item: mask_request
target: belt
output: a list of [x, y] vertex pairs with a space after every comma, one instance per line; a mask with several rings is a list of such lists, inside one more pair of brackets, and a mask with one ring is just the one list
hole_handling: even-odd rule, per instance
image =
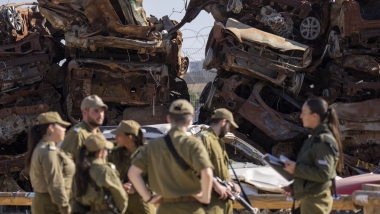
[[189, 196], [181, 196], [183, 197], [173, 198], [163, 198], [159, 201], [162, 203], [169, 203], [184, 202], [194, 202], [194, 201], [198, 202], [199, 201], [194, 198], [195, 197]]

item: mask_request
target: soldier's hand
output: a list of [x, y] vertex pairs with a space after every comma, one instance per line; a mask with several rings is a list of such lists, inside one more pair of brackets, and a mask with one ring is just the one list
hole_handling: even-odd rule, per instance
[[160, 203], [160, 201], [162, 197], [163, 196], [157, 195], [153, 195], [153, 197], [148, 203], [155, 205]]
[[135, 193], [135, 189], [133, 188], [132, 184], [128, 182], [129, 183], [124, 183], [123, 186], [125, 190], [128, 194], [134, 194]]
[[242, 193], [241, 192], [241, 189], [239, 185], [235, 183], [233, 183], [233, 189], [232, 187], [233, 191], [234, 191], [238, 194]]
[[296, 163], [296, 162], [289, 160], [288, 160], [284, 163], [285, 165], [284, 170], [290, 173], [290, 174], [294, 174]]
[[214, 190], [221, 196], [218, 198], [224, 200], [227, 199], [227, 197], [232, 195], [226, 187], [220, 184], [216, 184], [214, 187]]
[[293, 189], [291, 187], [287, 186], [285, 187], [280, 188], [282, 189], [282, 194], [287, 197], [291, 197], [293, 193]]
[[201, 203], [204, 203], [204, 201], [202, 201], [203, 193], [202, 191], [197, 194], [192, 195], [192, 197], [193, 197]]

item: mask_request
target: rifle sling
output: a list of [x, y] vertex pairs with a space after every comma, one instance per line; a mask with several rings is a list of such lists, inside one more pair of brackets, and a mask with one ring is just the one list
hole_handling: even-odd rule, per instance
[[180, 167], [186, 171], [186, 170], [190, 169], [190, 166], [180, 157], [178, 153], [174, 147], [173, 143], [169, 135], [165, 135], [164, 139], [167, 146], [174, 158], [180, 166]]

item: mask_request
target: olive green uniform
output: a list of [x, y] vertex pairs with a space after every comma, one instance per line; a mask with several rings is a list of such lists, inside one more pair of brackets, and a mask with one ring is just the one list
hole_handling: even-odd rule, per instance
[[[80, 148], [83, 144], [84, 140], [91, 134], [92, 134], [92, 128], [87, 124], [83, 121], [73, 127], [68, 131], [67, 132], [65, 138], [62, 143], [60, 147], [71, 159], [76, 160], [73, 158], [75, 158]], [[99, 128], [96, 128], [95, 132], [97, 133], [101, 132]]]
[[332, 184], [332, 179], [336, 178], [336, 168], [338, 161], [338, 146], [336, 141], [329, 129], [327, 124], [323, 123], [311, 131], [309, 138], [305, 141], [298, 157], [294, 173], [294, 177], [295, 177], [293, 185], [294, 197], [295, 198], [300, 200], [300, 209], [302, 214], [327, 214], [331, 212], [333, 202], [330, 188]]
[[201, 203], [191, 196], [200, 192], [201, 188], [199, 179], [194, 172], [200, 173], [202, 169], [209, 168], [213, 168], [212, 164], [205, 149], [200, 140], [193, 136], [187, 136], [185, 132], [177, 128], [172, 128], [168, 133], [179, 156], [189, 165], [191, 169], [185, 171], [176, 161], [167, 146], [165, 142], [164, 138], [160, 138], [152, 139], [144, 148], [140, 150], [139, 154], [133, 159], [132, 164], [139, 168], [148, 175], [148, 184], [152, 191], [162, 196], [161, 202], [157, 212], [158, 214], [177, 213], [185, 214], [188, 213], [205, 213]]
[[[223, 140], [216, 135], [211, 127], [204, 131], [200, 134], [203, 144], [204, 144], [214, 168], [213, 172], [215, 177], [216, 175], [223, 180], [231, 181], [230, 175], [228, 169], [228, 163], [229, 159], [225, 148], [225, 144]], [[233, 208], [232, 201], [227, 199], [223, 200], [219, 199], [220, 195], [213, 190], [212, 192], [210, 204], [207, 206], [206, 211], [209, 214], [230, 214], [233, 212]]]
[[[105, 194], [104, 191], [106, 190], [110, 191], [115, 205], [120, 213], [125, 213], [128, 203], [128, 197], [119, 179], [119, 174], [116, 170], [114, 165], [106, 162], [100, 159], [93, 159], [89, 170], [89, 174], [93, 182], [89, 181], [86, 194], [80, 197], [76, 197], [76, 190], [74, 182], [73, 195], [75, 196], [75, 200], [73, 202], [73, 213], [80, 213], [93, 214], [97, 213], [112, 214], [112, 212], [104, 198]], [[76, 210], [79, 206], [75, 203], [78, 203], [87, 208], [87, 212], [83, 212], [83, 210]], [[96, 185], [98, 188], [97, 190]]]
[[[115, 148], [109, 156], [109, 161], [115, 164], [117, 171], [119, 172], [120, 178], [121, 181], [127, 180], [127, 174], [129, 169], [131, 165], [132, 160], [138, 153], [141, 148], [139, 148], [135, 151], [133, 153], [129, 153], [125, 147], [115, 147]], [[136, 192], [132, 194], [128, 194], [129, 197], [128, 202], [128, 207], [126, 211], [126, 214], [152, 214], [156, 212], [155, 207], [151, 204], [145, 202], [140, 195]], [[147, 175], [143, 176], [146, 183], [146, 176]]]
[[32, 212], [40, 214], [49, 213], [49, 214], [53, 213], [70, 213], [70, 210], [68, 193], [71, 188], [72, 181], [75, 171], [75, 166], [73, 162], [65, 153], [55, 146], [55, 143], [42, 140], [40, 140], [33, 152], [31, 160], [30, 171], [31, 184], [32, 184], [35, 194], [32, 204]]

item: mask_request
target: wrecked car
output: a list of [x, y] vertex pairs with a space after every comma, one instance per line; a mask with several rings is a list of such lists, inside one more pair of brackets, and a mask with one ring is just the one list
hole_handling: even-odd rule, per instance
[[206, 85], [200, 97], [201, 109], [198, 122], [208, 124], [211, 112], [216, 108], [225, 107], [232, 111], [240, 128], [234, 131], [247, 137], [250, 144], [276, 156], [283, 155], [295, 159], [308, 133], [303, 127], [299, 117], [303, 103], [310, 97], [322, 97], [337, 111], [340, 122], [340, 132], [345, 154], [345, 168], [340, 176], [344, 177], [375, 171], [380, 160], [376, 152], [379, 144], [378, 133], [378, 110], [375, 106], [379, 98], [379, 63], [377, 47], [379, 26], [377, 9], [380, 5], [377, 1], [344, 0], [330, 1], [325, 0], [311, 1], [256, 0], [252, 1], [236, 0], [206, 1], [193, 0], [189, 2], [186, 13], [179, 26], [191, 21], [200, 10], [204, 10], [212, 15], [215, 20], [214, 25], [210, 32], [205, 51], [204, 69], [217, 69], [217, 75], [213, 82]]

